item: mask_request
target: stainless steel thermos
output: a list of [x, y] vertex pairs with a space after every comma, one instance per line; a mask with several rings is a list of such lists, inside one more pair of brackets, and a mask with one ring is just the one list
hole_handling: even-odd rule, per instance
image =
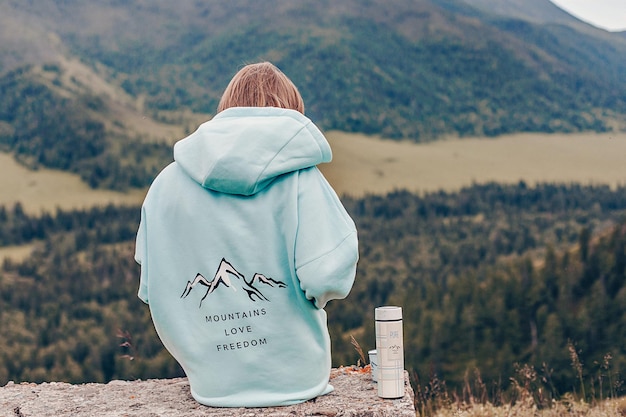
[[403, 397], [405, 392], [404, 385], [404, 365], [402, 311], [401, 307], [391, 306], [383, 306], [375, 309], [376, 353], [377, 362], [376, 373], [373, 380], [377, 381], [378, 396], [382, 398], [398, 398]]

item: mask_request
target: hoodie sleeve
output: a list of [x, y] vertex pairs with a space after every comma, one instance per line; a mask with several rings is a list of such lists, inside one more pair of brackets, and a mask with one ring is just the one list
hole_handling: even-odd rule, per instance
[[141, 219], [136, 239], [135, 254], [134, 259], [140, 266], [140, 281], [138, 293], [138, 297], [145, 303], [148, 304], [148, 282], [147, 259], [146, 260], [147, 252], [146, 220], [145, 213], [145, 208], [142, 207], [141, 214]]
[[354, 282], [358, 257], [358, 243], [356, 227], [334, 191], [317, 168], [313, 167], [300, 172], [298, 210], [298, 229], [295, 248], [295, 259], [296, 271], [301, 287], [307, 298], [313, 301], [318, 309], [324, 308], [328, 301], [347, 297]]

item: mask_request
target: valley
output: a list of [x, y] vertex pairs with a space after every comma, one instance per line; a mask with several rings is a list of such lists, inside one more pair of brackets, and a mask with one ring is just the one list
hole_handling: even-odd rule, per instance
[[[404, 189], [419, 193], [443, 190], [452, 192], [473, 184], [489, 182], [516, 183], [522, 180], [530, 185], [542, 182], [594, 184], [607, 184], [613, 187], [626, 183], [626, 165], [622, 162], [626, 151], [626, 133], [528, 134], [508, 135], [493, 139], [476, 138], [442, 140], [424, 144], [394, 141], [358, 134], [331, 131], [326, 134], [333, 150], [333, 163], [320, 165], [322, 171], [339, 195], [363, 196], [367, 194], [385, 194], [396, 189]], [[140, 205], [145, 195], [145, 189], [135, 189], [125, 192], [92, 189], [77, 176], [66, 172], [48, 169], [30, 170], [22, 166], [6, 153], [0, 153], [0, 205], [10, 206], [19, 201], [29, 214], [38, 214], [42, 211], [52, 212], [58, 207], [65, 209], [77, 209], [110, 203]]]
[[[172, 159], [171, 145], [210, 118], [232, 74], [245, 63], [270, 60], [297, 84], [312, 120], [325, 132], [335, 155], [332, 163], [319, 165], [358, 226], [360, 256], [356, 281], [348, 300], [327, 306], [334, 366], [357, 363], [352, 336], [365, 348], [374, 345], [373, 310], [379, 305], [401, 305], [405, 316], [406, 362], [421, 409], [444, 404], [471, 385], [476, 372], [475, 398], [505, 405], [533, 395], [533, 410], [542, 412], [560, 400], [567, 405], [626, 395], [623, 375], [626, 362], [622, 332], [626, 325], [626, 163], [626, 37], [588, 26], [545, 0], [430, 0], [315, 2], [277, 2], [273, 9], [251, 0], [234, 3], [192, 0], [139, 2], [21, 1], [0, 2], [0, 262], [0, 386], [9, 381], [63, 381], [78, 382], [181, 377], [183, 372], [163, 347], [152, 326], [149, 309], [136, 297], [139, 268], [133, 258], [140, 204], [153, 177]], [[249, 333], [250, 327], [228, 326], [228, 335]], [[239, 349], [237, 345], [221, 345], [219, 349]], [[575, 368], [571, 351], [580, 357]]]

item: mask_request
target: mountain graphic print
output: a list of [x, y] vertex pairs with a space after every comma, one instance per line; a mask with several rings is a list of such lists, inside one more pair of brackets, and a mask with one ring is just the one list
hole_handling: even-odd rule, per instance
[[197, 273], [195, 277], [192, 281], [188, 281], [180, 298], [185, 298], [199, 285], [206, 288], [206, 291], [200, 302], [200, 308], [205, 299], [217, 290], [237, 292], [240, 288], [252, 302], [261, 301], [271, 301], [260, 289], [261, 288], [265, 291], [269, 289], [278, 289], [288, 287], [285, 283], [266, 276], [260, 273], [255, 273], [249, 281], [229, 262], [223, 257], [212, 280], [207, 280], [201, 273]]

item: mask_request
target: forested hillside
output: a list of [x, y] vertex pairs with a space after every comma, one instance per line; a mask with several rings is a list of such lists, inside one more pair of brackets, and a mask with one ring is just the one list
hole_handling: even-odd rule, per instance
[[[622, 337], [626, 323], [626, 285], [626, 189], [545, 184], [532, 189], [521, 183], [515, 186], [488, 185], [471, 187], [458, 193], [432, 193], [422, 197], [401, 191], [386, 195], [344, 200], [360, 231], [361, 253], [356, 284], [347, 300], [332, 302], [328, 308], [335, 365], [356, 363], [358, 355], [349, 341], [351, 335], [366, 349], [374, 347], [373, 311], [376, 306], [392, 303], [403, 306], [406, 366], [421, 382], [437, 378], [451, 389], [462, 389], [466, 373], [480, 372], [485, 383], [498, 385], [505, 391], [518, 366], [526, 365], [546, 373], [545, 388], [549, 396], [557, 397], [578, 388], [571, 385], [578, 381], [567, 349], [573, 345], [585, 365], [584, 384], [597, 384], [597, 377], [613, 379], [601, 389], [622, 393], [626, 354]], [[25, 215], [19, 205], [0, 209], [0, 241], [4, 246], [36, 241], [38, 249], [24, 262], [5, 261], [0, 276], [0, 386], [9, 381], [107, 381], [113, 378], [172, 377], [182, 372], [163, 349], [153, 329], [147, 307], [136, 298], [139, 270], [133, 259], [133, 238], [138, 223], [139, 207], [107, 207], [78, 212], [59, 211], [35, 217]]]
[[[253, 0], [231, 2], [153, 1], [149, 7], [138, 1], [121, 2], [41, 1], [36, 4], [14, 0], [0, 4], [0, 85], [5, 102], [0, 117], [0, 136], [4, 145], [24, 161], [78, 172], [93, 186], [120, 188], [145, 185], [157, 165], [162, 167], [170, 157], [166, 151], [143, 147], [142, 142], [171, 142], [198, 125], [189, 113], [213, 115], [219, 97], [231, 77], [243, 63], [270, 59], [288, 74], [302, 90], [310, 117], [323, 128], [426, 141], [446, 136], [494, 136], [515, 132], [548, 132], [607, 131], [626, 127], [626, 42], [622, 36], [592, 28], [560, 11], [547, 0], [540, 0], [513, 8], [492, 8], [488, 0], [475, 4], [460, 0], [345, 1], [340, 3], [279, 1], [270, 9]], [[147, 123], [161, 123], [164, 130], [149, 137], [139, 131]], [[82, 80], [70, 73], [78, 61], [92, 73]], [[168, 126], [181, 128], [178, 137], [166, 132]]]
[[172, 157], [170, 145], [163, 142], [147, 141], [130, 129], [126, 129], [114, 116], [110, 101], [86, 91], [73, 92], [64, 87], [61, 81], [63, 69], [56, 65], [46, 65], [39, 71], [28, 68], [13, 71], [0, 79], [0, 150], [13, 152], [17, 159], [33, 169], [42, 166], [78, 173], [89, 186], [122, 190], [131, 187], [145, 187]]
[[[352, 303], [334, 303], [331, 312], [334, 318], [345, 318], [336, 333], [353, 331], [351, 327], [364, 326], [363, 340], [369, 346], [374, 346], [373, 311], [375, 306], [388, 303], [403, 305], [407, 360], [423, 381], [429, 381], [435, 376], [458, 389], [477, 370], [485, 383], [507, 387], [518, 366], [531, 365], [543, 379], [546, 392], [556, 395], [577, 389], [568, 347], [571, 343], [579, 353], [581, 361], [589, 367], [585, 372], [585, 380], [608, 374], [608, 369], [600, 369], [606, 354], [612, 356], [611, 373], [616, 377], [626, 364], [624, 340], [626, 293], [625, 202], [623, 191], [612, 192], [607, 188], [547, 185], [530, 190], [523, 183], [511, 187], [493, 184], [466, 189], [457, 194], [435, 193], [422, 199], [405, 192], [392, 193], [384, 197], [375, 196], [347, 203], [358, 220], [363, 258], [358, 270], [362, 283], [351, 295]], [[610, 226], [613, 221], [620, 222], [618, 227]]]

